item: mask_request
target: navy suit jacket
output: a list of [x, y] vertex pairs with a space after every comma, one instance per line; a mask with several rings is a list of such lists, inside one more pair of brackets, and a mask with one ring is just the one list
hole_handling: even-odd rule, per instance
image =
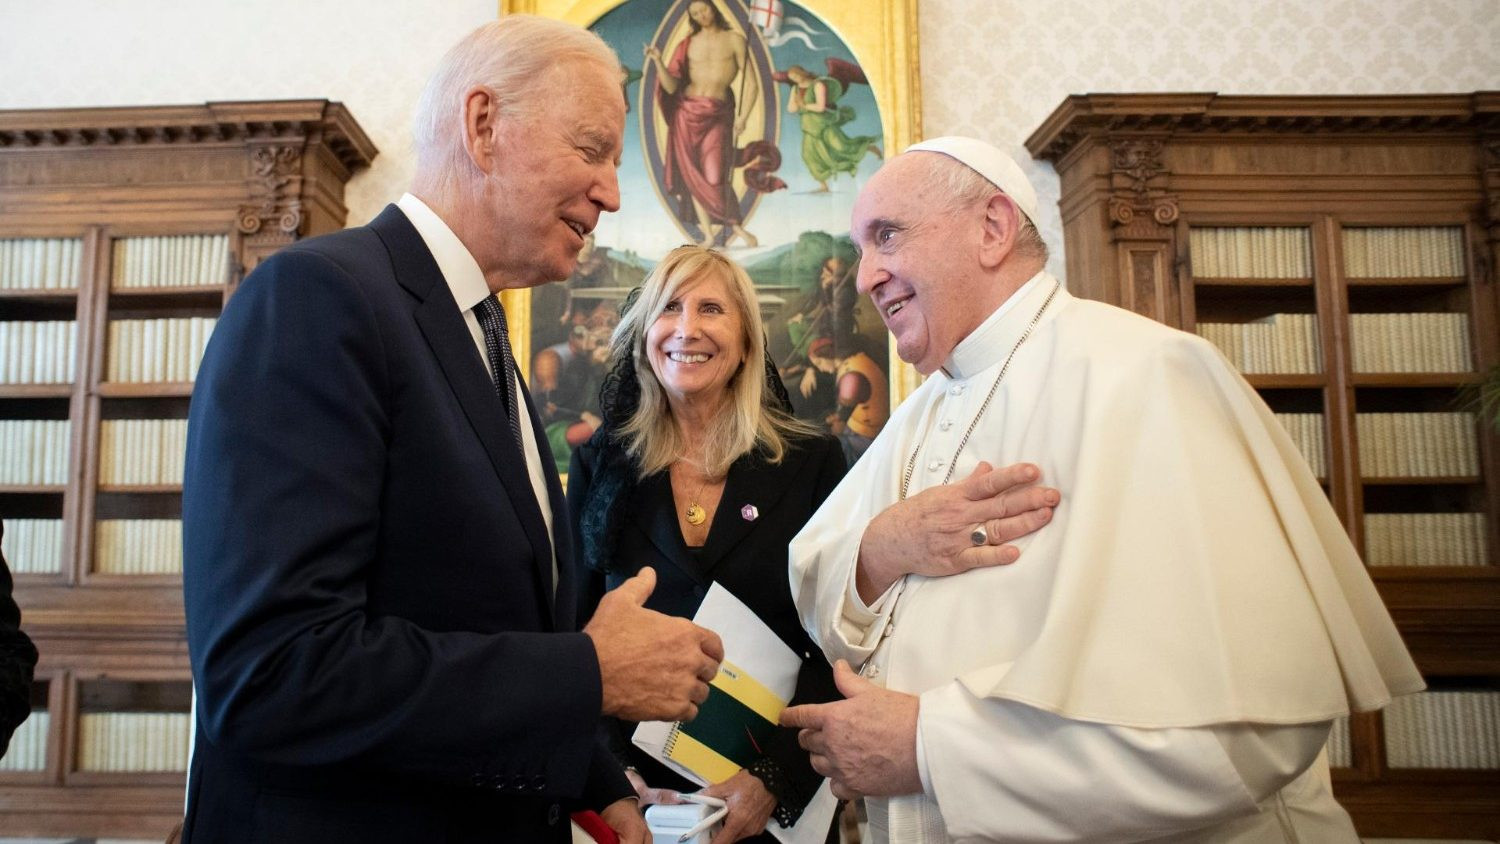
[[[565, 501], [550, 460], [544, 460], [554, 519], [555, 550], [501, 403], [447, 284], [415, 227], [392, 205], [370, 224], [291, 245], [265, 262], [244, 281], [226, 306], [204, 358], [191, 405], [183, 505], [187, 631], [199, 706], [185, 842], [567, 841], [567, 811], [580, 803], [601, 806], [632, 791], [597, 737], [602, 692], [593, 643], [576, 629], [577, 587]], [[547, 443], [527, 396], [531, 424], [540, 444]]]

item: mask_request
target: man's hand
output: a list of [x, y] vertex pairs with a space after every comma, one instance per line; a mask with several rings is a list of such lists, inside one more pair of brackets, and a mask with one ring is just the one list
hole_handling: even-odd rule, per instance
[[731, 778], [702, 790], [704, 794], [724, 799], [728, 810], [720, 830], [712, 836], [714, 844], [728, 844], [763, 832], [776, 806], [776, 801], [759, 778], [741, 768]]
[[[856, 574], [856, 589], [866, 604], [876, 599], [902, 575], [949, 576], [976, 568], [1009, 564], [1019, 558], [1020, 550], [1005, 543], [1035, 531], [1048, 523], [1061, 496], [1057, 490], [1036, 485], [1041, 472], [1034, 464], [1016, 464], [997, 470], [982, 461], [968, 477], [956, 483], [929, 488], [880, 512], [868, 525], [863, 535]], [[977, 547], [970, 537], [980, 523], [985, 526], [989, 541]]]
[[610, 805], [600, 812], [600, 817], [618, 836], [621, 844], [651, 844], [651, 835], [635, 800], [631, 798], [623, 798]]
[[883, 689], [854, 673], [846, 662], [840, 659], [834, 666], [834, 681], [846, 700], [829, 703], [800, 705], [783, 710], [780, 720], [781, 725], [800, 728], [799, 744], [810, 753], [811, 765], [819, 773], [831, 779], [833, 794], [841, 799], [855, 799], [862, 796], [894, 796], [922, 791], [916, 756], [916, 737], [919, 697]]
[[664, 615], [642, 607], [657, 583], [654, 570], [646, 566], [636, 575], [605, 595], [584, 631], [593, 640], [600, 669], [603, 692], [602, 713], [632, 721], [660, 720], [664, 721], [691, 720], [708, 694], [708, 683], [716, 674], [724, 652], [719, 636], [684, 619]]

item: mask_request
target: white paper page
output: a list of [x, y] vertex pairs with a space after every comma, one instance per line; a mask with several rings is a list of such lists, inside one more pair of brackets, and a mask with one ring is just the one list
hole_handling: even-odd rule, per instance
[[738, 666], [783, 700], [790, 700], [795, 691], [802, 660], [759, 617], [719, 583], [713, 582], [693, 619], [695, 623], [718, 634], [724, 646], [726, 660]]
[[[726, 660], [738, 666], [783, 700], [788, 702], [794, 694], [802, 660], [760, 618], [724, 587], [715, 582], [711, 586], [693, 619], [695, 623], [718, 634], [723, 644]], [[822, 844], [837, 807], [828, 782], [824, 780], [815, 797], [810, 801], [794, 827], [783, 829], [773, 820], [768, 825], [768, 831], [785, 844]], [[684, 777], [701, 785], [708, 785], [701, 777], [665, 758], [664, 745], [672, 727], [672, 722], [641, 722], [631, 738], [634, 744]]]

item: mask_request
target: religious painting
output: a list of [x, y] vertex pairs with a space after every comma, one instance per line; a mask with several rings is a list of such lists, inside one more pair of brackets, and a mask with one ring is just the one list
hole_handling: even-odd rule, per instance
[[893, 146], [915, 139], [915, 63], [900, 58], [915, 40], [915, 20], [910, 0], [885, 0], [856, 4], [770, 0], [611, 0], [569, 2], [516, 0], [502, 10], [550, 14], [591, 28], [616, 50], [628, 110], [620, 177], [622, 211], [604, 216], [586, 243], [572, 278], [506, 298], [509, 312], [527, 315], [516, 345], [561, 472], [566, 470], [571, 451], [599, 425], [598, 391], [607, 367], [608, 343], [623, 301], [668, 250], [688, 242], [719, 249], [744, 266], [756, 285], [771, 354], [799, 415], [839, 437], [851, 462], [861, 455], [915, 380], [890, 351], [888, 335], [872, 306], [855, 288], [857, 257], [847, 232], [854, 197]]

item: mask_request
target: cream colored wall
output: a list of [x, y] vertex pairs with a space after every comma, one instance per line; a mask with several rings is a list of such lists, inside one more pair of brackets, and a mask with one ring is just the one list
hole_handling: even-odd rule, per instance
[[[1493, 0], [1114, 0], [920, 0], [925, 134], [963, 133], [988, 138], [1012, 151], [1027, 165], [1042, 198], [1044, 232], [1056, 247], [1053, 268], [1062, 267], [1056, 180], [1049, 164], [1030, 162], [1021, 143], [1067, 93], [1109, 91], [1218, 91], [1222, 93], [1340, 93], [1457, 92], [1500, 86], [1500, 2]], [[405, 187], [413, 167], [406, 121], [421, 84], [445, 48], [466, 31], [496, 13], [495, 0], [51, 0], [0, 0], [0, 108], [186, 103], [217, 99], [324, 97], [345, 102], [382, 151], [373, 168], [350, 182], [350, 222], [366, 221]]]
[[350, 181], [346, 194], [350, 224], [366, 222], [406, 187], [413, 168], [408, 118], [426, 77], [448, 47], [480, 23], [497, 15], [498, 0], [46, 0], [0, 0], [0, 108], [21, 108], [200, 103], [208, 100], [322, 98], [344, 102], [381, 152], [371, 168]]

